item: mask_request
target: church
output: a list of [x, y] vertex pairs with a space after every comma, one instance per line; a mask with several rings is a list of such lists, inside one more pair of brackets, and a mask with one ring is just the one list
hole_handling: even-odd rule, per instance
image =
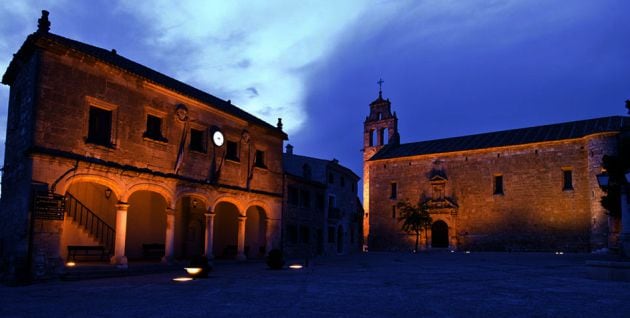
[[603, 193], [598, 184], [596, 176], [603, 172], [602, 159], [604, 155], [615, 155], [618, 151], [620, 133], [630, 126], [630, 117], [615, 116], [442, 139], [407, 143], [400, 143], [397, 114], [392, 110], [390, 101], [379, 92], [378, 98], [370, 103], [363, 130], [364, 230], [370, 250], [411, 250], [415, 236], [402, 231], [397, 203], [402, 200], [426, 204], [433, 222], [420, 237], [422, 248], [438, 249], [492, 251], [594, 251], [618, 246], [619, 220], [610, 217], [600, 203]]

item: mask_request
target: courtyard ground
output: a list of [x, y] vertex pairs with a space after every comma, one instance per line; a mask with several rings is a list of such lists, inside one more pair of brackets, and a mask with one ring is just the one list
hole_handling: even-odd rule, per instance
[[76, 281], [56, 281], [20, 287], [0, 287], [0, 317], [210, 317], [245, 316], [276, 317], [327, 316], [388, 317], [393, 316], [416, 317], [630, 317], [630, 283], [590, 279], [584, 262], [593, 256], [584, 254], [522, 253], [428, 253], [412, 254], [372, 252], [347, 256], [318, 258], [309, 262], [311, 266], [298, 270], [269, 271], [263, 262], [217, 262], [209, 278], [182, 283], [174, 283], [171, 279], [186, 272], [176, 272], [137, 276]]

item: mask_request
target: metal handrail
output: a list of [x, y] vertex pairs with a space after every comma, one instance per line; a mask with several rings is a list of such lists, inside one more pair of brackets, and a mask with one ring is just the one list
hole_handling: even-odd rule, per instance
[[115, 234], [115, 229], [110, 226], [70, 193], [66, 193], [66, 212], [68, 216], [73, 218], [76, 223], [87, 231], [91, 235], [95, 237], [106, 249], [109, 254], [113, 253]]

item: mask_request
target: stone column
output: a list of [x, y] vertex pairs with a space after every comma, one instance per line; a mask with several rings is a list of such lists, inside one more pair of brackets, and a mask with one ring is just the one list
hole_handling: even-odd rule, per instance
[[209, 260], [213, 259], [213, 243], [214, 223], [214, 219], [216, 215], [213, 211], [209, 208], [207, 213], [203, 214], [205, 215], [205, 255]]
[[244, 251], [245, 240], [246, 222], [247, 217], [242, 215], [241, 214], [238, 218], [238, 239], [237, 256], [237, 260], [245, 260], [246, 258]]
[[123, 267], [127, 267], [128, 261], [125, 255], [126, 232], [127, 224], [127, 213], [129, 206], [129, 204], [123, 202], [119, 202], [116, 206], [117, 211], [116, 214], [116, 227], [114, 255], [110, 260], [111, 264], [115, 264]]
[[162, 257], [162, 262], [169, 262], [173, 260], [174, 252], [174, 240], [175, 232], [174, 234], [175, 222], [175, 210], [171, 208], [166, 208], [166, 224], [165, 247], [165, 254], [163, 258]]

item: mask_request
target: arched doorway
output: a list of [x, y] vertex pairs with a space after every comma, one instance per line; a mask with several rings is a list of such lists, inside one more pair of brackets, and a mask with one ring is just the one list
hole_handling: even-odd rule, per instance
[[259, 258], [264, 257], [266, 250], [266, 237], [265, 220], [266, 218], [264, 209], [257, 206], [253, 206], [247, 209], [246, 216], [245, 247], [245, 253], [248, 258]]
[[236, 205], [228, 202], [221, 202], [216, 205], [215, 210], [216, 215], [214, 220], [213, 239], [213, 255], [217, 258], [235, 258], [237, 254], [238, 242], [238, 225], [239, 211]]
[[[60, 240], [60, 256], [65, 260], [68, 256], [67, 246], [73, 245], [76, 246], [103, 246], [109, 255], [113, 254], [115, 235], [116, 205], [118, 199], [113, 191], [108, 187], [104, 185], [92, 182], [77, 182], [70, 185], [65, 193], [66, 199], [66, 216], [63, 222]], [[100, 259], [103, 261], [108, 261], [108, 259]]]
[[128, 200], [129, 207], [127, 215], [127, 221], [125, 249], [125, 254], [129, 260], [160, 260], [164, 255], [164, 249], [166, 233], [166, 213], [167, 203], [165, 198], [158, 193], [146, 190], [140, 190], [133, 193]]
[[205, 246], [205, 217], [206, 207], [203, 201], [197, 198], [190, 196], [184, 196], [177, 202], [176, 209], [175, 223], [176, 227], [175, 240], [175, 257], [189, 259], [195, 256], [203, 255]]
[[449, 246], [448, 237], [448, 225], [444, 221], [438, 220], [432, 224], [431, 229], [431, 246], [434, 248], [446, 248]]
[[343, 227], [340, 225], [339, 224], [337, 231], [337, 253], [341, 254], [342, 252], [343, 254]]

